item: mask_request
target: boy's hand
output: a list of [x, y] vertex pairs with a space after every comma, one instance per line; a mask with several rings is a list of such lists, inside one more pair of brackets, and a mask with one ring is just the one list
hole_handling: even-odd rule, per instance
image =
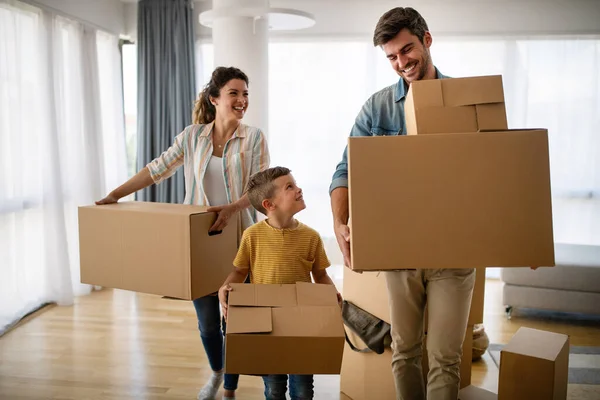
[[227, 320], [228, 300], [228, 296], [229, 292], [233, 290], [229, 284], [223, 286], [219, 289], [218, 294], [219, 300], [224, 318]]
[[340, 309], [343, 305], [343, 299], [342, 295], [338, 292], [337, 293], [337, 297], [338, 303], [340, 307]]

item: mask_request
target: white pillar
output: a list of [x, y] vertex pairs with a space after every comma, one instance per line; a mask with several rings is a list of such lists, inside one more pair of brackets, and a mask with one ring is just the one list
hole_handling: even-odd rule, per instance
[[[212, 26], [213, 30], [214, 60], [215, 66], [237, 67], [247, 74], [249, 80], [249, 106], [243, 123], [260, 128], [268, 133], [268, 22], [266, 18], [246, 16], [223, 16], [215, 18]], [[213, 10], [231, 6], [232, 1], [222, 0], [213, 0]], [[265, 6], [264, 1], [258, 1], [260, 6]], [[249, 1], [241, 1], [246, 7]]]
[[276, 8], [270, 8], [268, 0], [213, 0], [213, 9], [200, 14], [200, 23], [212, 27], [215, 66], [237, 67], [247, 74], [249, 81], [249, 106], [243, 122], [261, 129], [268, 133], [268, 29], [275, 30], [302, 29], [314, 25], [314, 18], [311, 14], [292, 9]]

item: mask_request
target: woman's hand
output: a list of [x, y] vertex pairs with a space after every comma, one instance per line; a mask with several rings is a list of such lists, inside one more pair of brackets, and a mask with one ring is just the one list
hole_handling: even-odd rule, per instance
[[238, 210], [238, 206], [232, 203], [227, 205], [210, 207], [206, 210], [209, 212], [214, 212], [218, 214], [217, 219], [214, 223], [209, 230], [208, 232], [221, 231], [228, 225], [230, 218], [236, 214]]
[[109, 195], [104, 198], [100, 200], [95, 202], [96, 205], [102, 205], [109, 204], [113, 204], [118, 202], [119, 198], [114, 195], [111, 192]]
[[219, 289], [218, 294], [219, 300], [221, 307], [223, 316], [225, 320], [227, 320], [228, 298], [229, 292], [233, 290], [229, 284], [226, 284]]

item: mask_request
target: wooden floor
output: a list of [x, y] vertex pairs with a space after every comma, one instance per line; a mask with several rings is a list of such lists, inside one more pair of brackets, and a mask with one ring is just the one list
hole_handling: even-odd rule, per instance
[[[0, 338], [0, 399], [71, 399], [75, 400], [142, 399], [195, 399], [197, 392], [211, 372], [205, 357], [197, 329], [195, 314], [189, 302], [111, 290], [102, 290], [91, 295], [77, 298], [74, 307], [51, 307]], [[506, 319], [501, 302], [501, 282], [489, 280], [486, 285], [485, 327], [492, 343], [506, 343], [521, 325], [569, 334], [573, 345], [600, 346], [600, 327], [597, 320], [554, 318], [518, 313], [510, 320]], [[473, 364], [472, 384], [494, 390], [497, 386], [497, 370], [492, 360], [487, 356], [482, 360]], [[316, 399], [339, 399], [339, 378], [334, 376], [325, 377], [319, 376], [316, 380]], [[262, 380], [254, 377], [241, 377], [238, 399], [262, 399]]]

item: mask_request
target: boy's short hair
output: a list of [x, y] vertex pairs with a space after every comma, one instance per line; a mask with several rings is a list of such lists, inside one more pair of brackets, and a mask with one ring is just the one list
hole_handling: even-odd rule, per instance
[[266, 215], [266, 211], [262, 204], [263, 201], [274, 196], [275, 189], [274, 180], [280, 177], [291, 174], [291, 170], [287, 168], [278, 166], [278, 167], [269, 168], [265, 170], [252, 175], [247, 185], [246, 191], [251, 205], [258, 211]]

